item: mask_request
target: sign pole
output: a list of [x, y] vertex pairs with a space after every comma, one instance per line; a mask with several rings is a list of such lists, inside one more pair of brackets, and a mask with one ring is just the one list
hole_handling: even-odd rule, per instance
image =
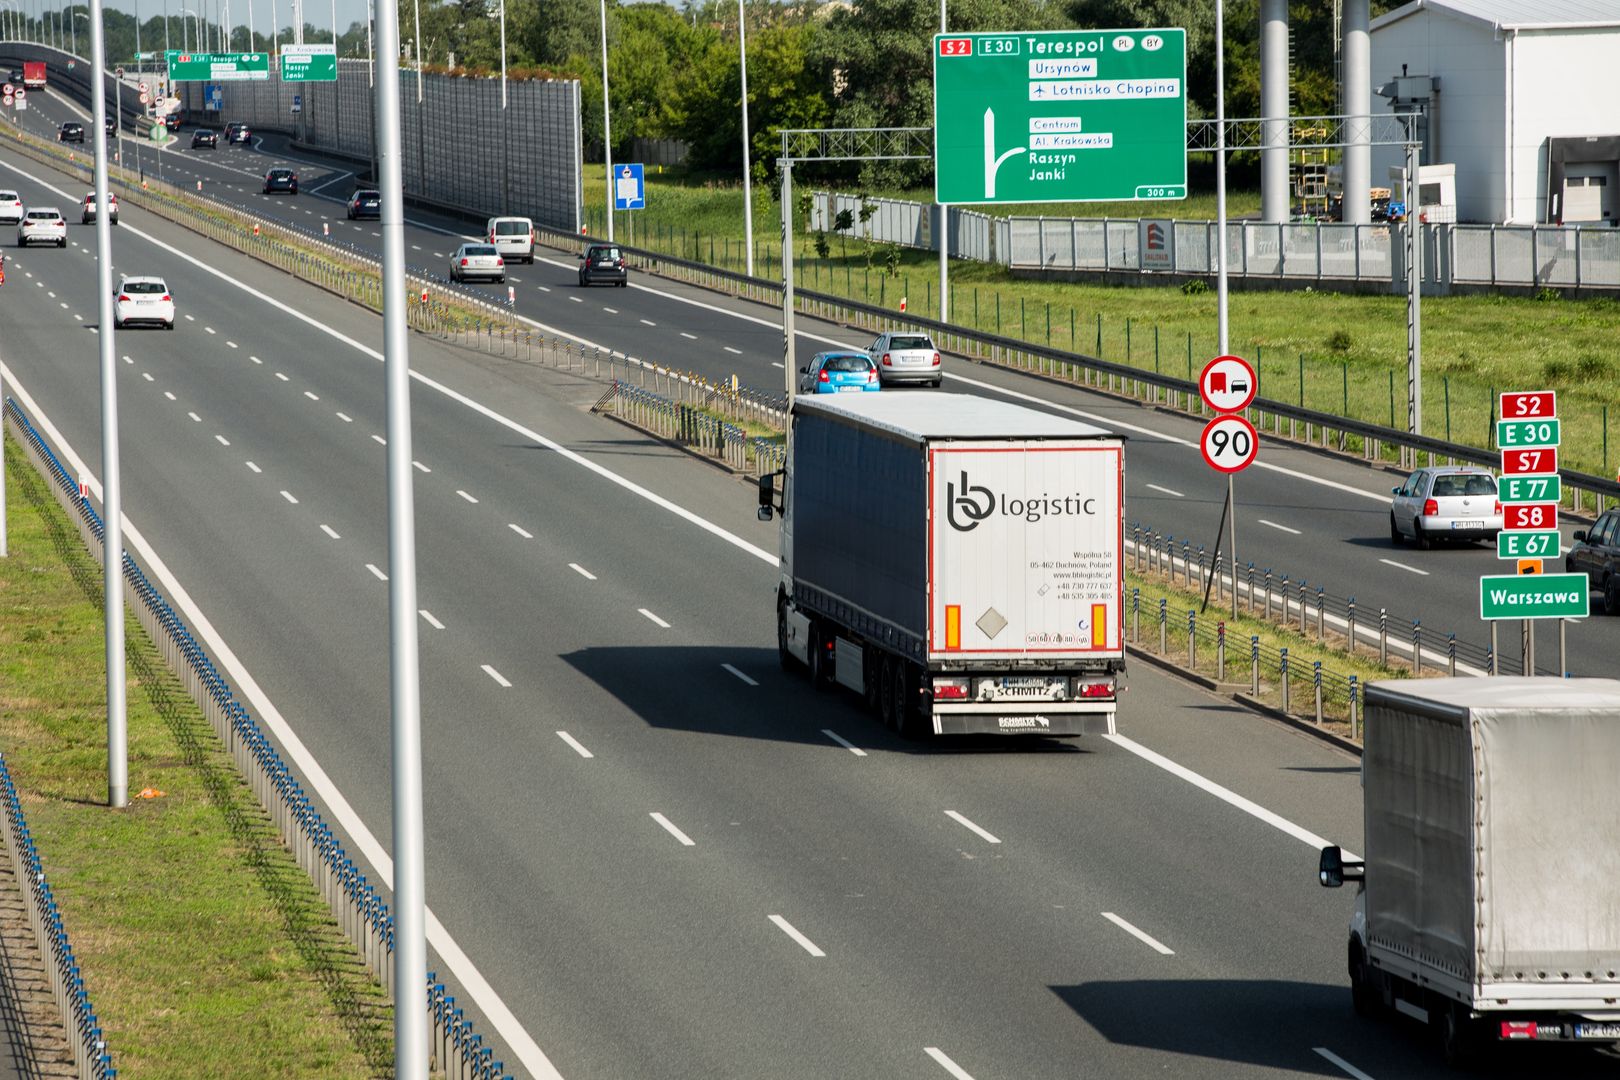
[[778, 162], [781, 178], [782, 245], [784, 362], [785, 393], [790, 408], [796, 386], [793, 265], [791, 244], [792, 238], [792, 161], [785, 159]]
[[[1223, 0], [1216, 0], [1214, 33], [1216, 49], [1216, 139], [1217, 239], [1215, 249], [1217, 284], [1218, 355], [1229, 355], [1229, 286], [1226, 254], [1227, 230], [1225, 103], [1224, 96], [1224, 27]], [[1236, 542], [1235, 475], [1228, 473], [1227, 518], [1230, 530], [1230, 549], [1233, 578], [1232, 618], [1237, 619], [1237, 585], [1238, 551]]]
[[1522, 621], [1521, 639], [1522, 657], [1522, 673], [1526, 676], [1534, 676], [1534, 658], [1533, 621], [1527, 618]]

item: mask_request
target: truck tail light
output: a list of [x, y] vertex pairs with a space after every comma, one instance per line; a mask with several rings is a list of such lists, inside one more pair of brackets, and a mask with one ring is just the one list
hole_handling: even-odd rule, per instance
[[881, 361], [884, 366], [892, 366], [892, 360], [889, 353], [885, 352], [882, 356]]
[[1432, 516], [1437, 516], [1439, 512], [1438, 504], [1436, 500], [1432, 499], [1427, 499], [1424, 504], [1423, 512], [1423, 516], [1427, 517]]
[[933, 694], [936, 700], [967, 700], [969, 696], [969, 685], [967, 679], [955, 678], [933, 680]]
[[1500, 1027], [1500, 1037], [1505, 1040], [1513, 1040], [1536, 1039], [1538, 1034], [1538, 1024], [1533, 1021], [1502, 1021]]
[[1076, 696], [1082, 699], [1111, 699], [1115, 697], [1115, 685], [1113, 679], [1101, 679], [1099, 680], [1078, 680], [1076, 687]]
[[941, 364], [941, 357], [939, 353], [935, 352], [932, 358], [932, 366], [938, 366]]

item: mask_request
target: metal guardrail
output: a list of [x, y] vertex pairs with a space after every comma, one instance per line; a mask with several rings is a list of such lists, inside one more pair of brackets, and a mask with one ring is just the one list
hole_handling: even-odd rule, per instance
[[[389, 907], [347, 853], [295, 778], [292, 768], [280, 755], [176, 611], [126, 551], [123, 556], [123, 578], [132, 609], [169, 666], [204, 713], [296, 859], [329, 906], [344, 933], [356, 947], [370, 973], [392, 993], [394, 929]], [[75, 1047], [75, 1055], [94, 1058], [80, 1070], [85, 1080], [114, 1078], [95, 1020], [31, 843], [18, 863], [28, 868], [44, 901], [36, 926], [43, 952], [57, 958], [58, 999], [65, 1017], [85, 1045]], [[457, 1080], [510, 1080], [454, 1001], [431, 971], [419, 1004], [429, 1012], [431, 1048], [438, 1068]], [[38, 469], [50, 481], [57, 500], [74, 520], [87, 547], [98, 563], [104, 559], [102, 519], [15, 400], [4, 401], [4, 413]], [[10, 803], [14, 798], [8, 780], [0, 784], [0, 798]], [[14, 844], [10, 826], [7, 843]]]

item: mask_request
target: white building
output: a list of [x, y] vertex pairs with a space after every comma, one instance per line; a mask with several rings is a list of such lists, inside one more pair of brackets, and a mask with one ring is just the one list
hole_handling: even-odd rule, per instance
[[[1370, 44], [1374, 111], [1389, 112], [1392, 105], [1378, 91], [1392, 83], [1405, 100], [1428, 98], [1430, 114], [1423, 163], [1454, 163], [1458, 221], [1496, 223], [1616, 223], [1620, 216], [1620, 0], [1414, 0], [1371, 21]], [[1388, 166], [1401, 164], [1399, 147], [1376, 147], [1373, 176], [1384, 177]]]

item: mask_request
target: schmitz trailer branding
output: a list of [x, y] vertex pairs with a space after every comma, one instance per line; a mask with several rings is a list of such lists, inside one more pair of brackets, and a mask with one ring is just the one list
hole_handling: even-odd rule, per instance
[[[1109, 654], [1121, 651], [1123, 458], [1120, 445], [1078, 441], [1045, 441], [1036, 443], [991, 442], [933, 448], [929, 452], [930, 482], [929, 649], [936, 656], [1006, 657]], [[1038, 729], [1042, 718], [1030, 717], [1016, 721]]]

